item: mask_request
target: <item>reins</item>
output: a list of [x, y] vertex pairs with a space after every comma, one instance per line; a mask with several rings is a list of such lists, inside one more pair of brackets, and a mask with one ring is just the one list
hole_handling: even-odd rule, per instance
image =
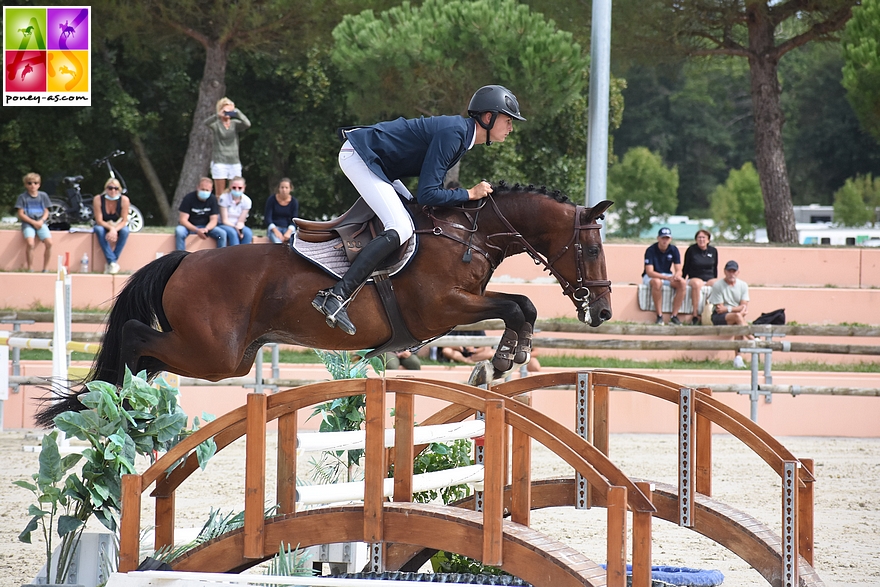
[[[470, 262], [472, 249], [487, 259], [494, 271], [500, 263], [486, 250], [474, 242], [474, 236], [478, 229], [478, 218], [488, 199], [499, 219], [509, 231], [487, 235], [485, 247], [497, 251], [502, 261], [506, 256], [506, 251], [490, 243], [491, 238], [512, 238], [532, 258], [536, 265], [541, 265], [559, 282], [564, 294], [571, 299], [580, 312], [588, 313], [591, 299], [590, 287], [605, 288], [601, 293], [592, 298], [593, 302], [611, 293], [611, 282], [607, 280], [587, 280], [587, 270], [583, 247], [579, 239], [580, 230], [601, 230], [601, 225], [597, 223], [581, 224], [581, 217], [588, 208], [580, 205], [576, 205], [575, 220], [571, 238], [553, 257], [545, 257], [517, 230], [513, 226], [501, 211], [491, 193], [474, 208], [457, 207], [473, 223], [471, 227], [435, 216], [431, 207], [425, 207], [424, 212], [432, 220], [433, 228], [416, 230], [415, 233], [430, 234], [444, 237], [464, 245], [467, 249], [463, 258], [463, 262]], [[577, 277], [576, 286], [567, 280], [553, 265], [573, 246], [575, 252]], [[467, 241], [441, 226], [445, 224], [447, 228], [466, 232], [469, 236]]]

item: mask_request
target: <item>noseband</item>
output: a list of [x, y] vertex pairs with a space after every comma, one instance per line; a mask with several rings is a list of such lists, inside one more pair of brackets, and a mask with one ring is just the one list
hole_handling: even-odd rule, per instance
[[[591, 297], [594, 302], [611, 293], [611, 282], [607, 280], [588, 280], [586, 262], [584, 256], [583, 246], [580, 242], [579, 236], [581, 230], [601, 230], [601, 225], [595, 222], [588, 224], [581, 224], [581, 216], [588, 208], [580, 205], [576, 205], [575, 221], [573, 230], [570, 240], [555, 255], [546, 258], [533, 247], [511, 224], [499, 209], [493, 197], [489, 195], [488, 197], [497, 215], [508, 229], [509, 233], [489, 235], [489, 239], [502, 236], [511, 237], [518, 241], [525, 251], [533, 260], [537, 264], [543, 265], [546, 270], [557, 279], [565, 295], [571, 299], [578, 311], [580, 320], [584, 321], [585, 317], [589, 316]], [[573, 246], [575, 251], [577, 276], [576, 286], [569, 282], [553, 265]], [[590, 287], [604, 288], [601, 294], [592, 297]]]

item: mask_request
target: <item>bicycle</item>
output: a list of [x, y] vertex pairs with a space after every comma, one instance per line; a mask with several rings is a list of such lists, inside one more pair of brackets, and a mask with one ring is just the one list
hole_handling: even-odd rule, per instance
[[[70, 186], [65, 191], [67, 198], [67, 202], [57, 198], [50, 198], [51, 202], [48, 221], [48, 225], [68, 223], [92, 224], [94, 220], [92, 206], [93, 194], [83, 194], [81, 190], [82, 175], [64, 177], [62, 181]], [[126, 152], [119, 150], [115, 150], [106, 156], [96, 160], [91, 165], [96, 166], [106, 166], [109, 177], [117, 179], [122, 187], [122, 194], [127, 195], [128, 191], [126, 183], [120, 172], [111, 164], [111, 159], [122, 155]], [[129, 208], [128, 225], [130, 232], [138, 232], [144, 227], [144, 218], [142, 212], [132, 203]]]

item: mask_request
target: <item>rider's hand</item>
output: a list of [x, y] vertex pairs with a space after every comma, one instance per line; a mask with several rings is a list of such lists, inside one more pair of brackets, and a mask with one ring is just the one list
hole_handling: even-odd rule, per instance
[[492, 185], [485, 181], [482, 181], [475, 186], [467, 190], [469, 200], [478, 200], [484, 198], [493, 192]]

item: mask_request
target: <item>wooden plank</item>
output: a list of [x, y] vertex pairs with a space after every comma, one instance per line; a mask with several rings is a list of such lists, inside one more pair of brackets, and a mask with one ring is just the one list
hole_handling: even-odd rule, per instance
[[297, 419], [298, 412], [295, 410], [278, 417], [278, 424], [277, 463], [276, 467], [277, 475], [276, 498], [279, 508], [279, 514], [294, 514], [296, 510], [296, 483], [297, 453], [296, 449], [298, 428]]
[[125, 573], [135, 570], [139, 564], [140, 528], [140, 522], [142, 487], [140, 475], [122, 475], [121, 486], [120, 542], [119, 547], [119, 561], [118, 572]]
[[387, 470], [385, 461], [384, 434], [385, 408], [385, 379], [369, 379], [366, 383], [366, 406], [365, 427], [366, 433], [365, 462], [364, 513], [364, 542], [383, 542], [383, 483]]
[[611, 486], [608, 491], [607, 508], [607, 587], [626, 587], [626, 547], [627, 525], [627, 491], [625, 487], [619, 486]]
[[[652, 587], [652, 524], [653, 514], [644, 512], [633, 512], [633, 526], [632, 587]], [[653, 488], [650, 482], [636, 482], [636, 486], [651, 500]]]
[[512, 446], [512, 472], [511, 495], [511, 521], [527, 526], [530, 526], [531, 496], [531, 439], [527, 434], [514, 427]]
[[395, 397], [395, 428], [394, 489], [393, 500], [397, 502], [411, 502], [413, 494], [412, 486], [413, 482], [414, 440], [414, 398], [413, 394], [398, 392]]
[[504, 446], [506, 442], [506, 426], [504, 418], [504, 400], [498, 399], [486, 400], [485, 419], [486, 424], [485, 435], [483, 529], [482, 561], [485, 565], [501, 566], [503, 562], [502, 554], [503, 491], [504, 469]]
[[265, 549], [264, 528], [266, 455], [266, 394], [249, 393], [247, 397], [245, 488], [244, 535], [243, 554], [245, 558], [263, 558]]
[[[712, 424], [710, 420], [704, 416], [696, 415], [696, 482], [695, 491], [707, 496], [711, 496], [712, 486]], [[712, 392], [710, 388], [697, 388], [698, 394], [704, 394], [711, 397]], [[700, 401], [700, 396], [697, 394], [697, 401]]]
[[610, 391], [608, 386], [600, 385], [593, 385], [593, 444], [599, 451], [608, 456], [610, 448], [609, 439], [610, 433], [608, 417], [609, 415], [609, 407]]
[[[798, 528], [799, 554], [813, 567], [814, 547], [814, 482], [808, 482], [799, 487], [798, 504]], [[814, 476], [814, 459], [800, 459], [802, 465], [810, 475]]]
[[174, 546], [175, 495], [173, 491], [168, 495], [155, 495], [155, 508], [154, 549], [158, 550], [166, 546]]

